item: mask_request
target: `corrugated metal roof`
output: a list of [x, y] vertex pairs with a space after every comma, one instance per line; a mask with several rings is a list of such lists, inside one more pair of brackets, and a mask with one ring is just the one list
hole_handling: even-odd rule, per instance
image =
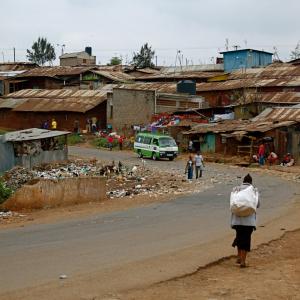
[[59, 98], [80, 97], [93, 97], [102, 96], [103, 92], [103, 91], [107, 91], [110, 90], [110, 86], [103, 86], [101, 89], [97, 90], [82, 90], [60, 89], [55, 89], [51, 90], [41, 89], [24, 89], [7, 95], [6, 98]]
[[161, 70], [162, 73], [166, 73], [183, 72], [211, 72], [220, 71], [218, 72], [224, 71], [224, 65], [222, 64], [204, 64], [202, 65], [193, 65], [187, 66], [167, 67], [162, 67]]
[[25, 70], [21, 70], [17, 71], [0, 71], [0, 77], [13, 77], [21, 74], [27, 71]]
[[203, 124], [197, 125], [190, 130], [183, 133], [185, 134], [191, 134], [212, 132], [216, 133], [233, 132], [239, 131], [254, 132], [265, 132], [276, 128], [289, 126], [300, 122], [300, 105], [290, 107], [281, 107], [269, 108], [264, 111], [256, 117], [250, 120], [225, 120], [217, 123]]
[[190, 71], [186, 71], [184, 72], [177, 72], [169, 73], [171, 72], [165, 73], [161, 72], [159, 73], [148, 75], [138, 77], [138, 80], [143, 80], [162, 79], [173, 79], [171, 78], [178, 79], [190, 79], [197, 78], [195, 79], [209, 78], [214, 77], [214, 76], [223, 74], [223, 72], [200, 72]]
[[300, 86], [300, 76], [296, 76], [291, 78], [273, 79], [258, 79], [260, 80], [254, 79], [240, 79], [230, 80], [222, 82], [197, 83], [196, 88], [197, 92], [224, 90], [229, 90], [246, 88], [269, 87], [276, 87], [280, 86], [287, 87], [291, 87]]
[[127, 89], [142, 90], [151, 90], [163, 93], [176, 93], [177, 85], [176, 83], [165, 83], [158, 82], [154, 83], [139, 83], [125, 84], [121, 84], [114, 87]]
[[285, 64], [282, 63], [278, 64], [272, 64], [266, 67], [262, 68], [255, 68], [243, 69], [235, 70], [231, 72], [228, 78], [230, 80], [236, 79], [257, 78], [271, 78], [276, 79], [289, 77], [300, 76], [300, 65], [296, 66], [289, 64]]
[[3, 108], [11, 108], [11, 109], [16, 107], [21, 104], [27, 101], [26, 99], [16, 99], [8, 98], [6, 99], [0, 99], [0, 109]]
[[20, 75], [17, 76], [20, 77], [52, 77], [61, 76], [74, 75], [78, 75], [95, 68], [94, 66], [77, 67], [61, 66], [57, 66], [53, 67], [42, 67], [31, 69]]
[[261, 93], [246, 93], [245, 98], [239, 100], [237, 104], [242, 104], [255, 102], [264, 103], [274, 103], [278, 104], [285, 103], [300, 103], [300, 92], [265, 92]]
[[69, 134], [71, 132], [65, 131], [57, 131], [34, 128], [30, 128], [32, 129], [28, 129], [17, 131], [6, 133], [4, 136], [4, 141], [8, 142], [25, 141], [35, 140], [48, 138], [60, 136]]
[[116, 71], [112, 71], [96, 70], [91, 70], [91, 72], [107, 78], [113, 81], [118, 82], [126, 82], [135, 80], [135, 77], [129, 75], [125, 73]]
[[14, 111], [33, 111], [37, 112], [56, 111], [61, 111], [84, 112], [90, 110], [101, 103], [107, 100], [107, 93], [111, 91], [113, 85], [106, 85], [100, 90], [80, 90], [76, 91], [72, 90], [23, 90], [10, 94], [6, 97], [0, 100], [0, 107], [9, 108], [10, 102]]
[[203, 124], [195, 126], [191, 130], [183, 132], [183, 134], [204, 134], [209, 132], [218, 133], [246, 132], [266, 132], [273, 129], [282, 127], [286, 127], [297, 123], [297, 121], [284, 121], [276, 122], [264, 120], [256, 120], [258, 121], [250, 120], [228, 120], [217, 123]]
[[255, 121], [259, 121], [266, 120], [276, 122], [291, 121], [300, 122], [300, 107], [298, 106], [290, 107], [279, 107], [271, 108], [267, 110], [253, 119]]

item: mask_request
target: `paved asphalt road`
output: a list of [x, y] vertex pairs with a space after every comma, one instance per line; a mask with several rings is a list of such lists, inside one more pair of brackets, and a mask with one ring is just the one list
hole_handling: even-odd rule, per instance
[[[110, 268], [124, 265], [126, 263], [138, 261], [195, 245], [204, 244], [221, 237], [229, 233], [228, 197], [232, 184], [217, 183], [215, 187], [202, 193], [181, 197], [166, 203], [161, 203], [110, 213], [91, 216], [80, 219], [61, 221], [54, 224], [31, 225], [23, 228], [0, 230], [0, 294], [20, 288], [33, 286], [57, 279], [60, 274], [67, 274], [73, 276], [83, 273], [96, 271], [100, 268]], [[286, 207], [297, 189], [292, 183], [284, 182], [280, 179], [256, 175], [254, 179], [262, 194], [263, 203], [258, 215], [265, 222], [277, 216], [282, 208]], [[82, 154], [110, 159], [117, 154], [109, 152], [71, 147], [71, 154]], [[234, 177], [240, 174], [240, 169], [223, 166], [219, 166], [217, 170], [208, 170], [206, 174], [216, 174], [221, 171], [229, 173]], [[152, 162], [148, 163], [159, 163], [164, 166], [181, 169], [183, 162]], [[134, 163], [137, 159], [130, 154], [124, 152], [121, 159]]]

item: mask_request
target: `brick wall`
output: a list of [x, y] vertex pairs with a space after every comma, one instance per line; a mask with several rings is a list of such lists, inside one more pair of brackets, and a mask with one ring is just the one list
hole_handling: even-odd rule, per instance
[[122, 132], [124, 128], [129, 128], [133, 125], [145, 125], [150, 123], [152, 115], [155, 111], [155, 91], [134, 90], [122, 89], [114, 88], [113, 93], [112, 99], [108, 100], [107, 109], [107, 123], [112, 125], [114, 131]]

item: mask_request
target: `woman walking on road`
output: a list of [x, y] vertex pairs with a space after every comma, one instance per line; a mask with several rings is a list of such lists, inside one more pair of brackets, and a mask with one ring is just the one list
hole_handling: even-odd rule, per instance
[[194, 162], [192, 156], [193, 155], [189, 155], [189, 158], [187, 162], [185, 170], [185, 174], [188, 174], [188, 180], [192, 180], [193, 178], [193, 172]]
[[[239, 263], [241, 268], [246, 268], [246, 261], [247, 253], [250, 252], [251, 244], [251, 236], [253, 231], [256, 230], [256, 212], [249, 215], [245, 216], [238, 216], [232, 212], [231, 217], [231, 227], [236, 230], [236, 236], [234, 240], [232, 245], [233, 247], [237, 246], [237, 263]], [[234, 188], [234, 191], [239, 190], [237, 191], [242, 191], [252, 186], [252, 178], [249, 174], [244, 177], [242, 185], [238, 187]], [[259, 208], [259, 199], [258, 199], [256, 207]]]

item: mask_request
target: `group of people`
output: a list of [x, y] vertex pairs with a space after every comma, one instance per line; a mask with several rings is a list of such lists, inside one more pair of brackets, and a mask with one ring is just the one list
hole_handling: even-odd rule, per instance
[[187, 175], [188, 180], [192, 180], [193, 178], [194, 168], [195, 170], [196, 179], [197, 179], [202, 177], [202, 173], [204, 169], [204, 161], [203, 157], [200, 153], [199, 150], [194, 157], [190, 154], [186, 165], [185, 172]]
[[[279, 162], [279, 158], [277, 154], [273, 151], [271, 151], [267, 152], [267, 148], [265, 143], [263, 142], [261, 142], [258, 149], [258, 153], [257, 155], [253, 155], [253, 159], [254, 161], [259, 163], [260, 166], [263, 166], [265, 163], [266, 161], [269, 165], [273, 165]], [[294, 165], [295, 161], [294, 159], [290, 153], [287, 153], [283, 158], [280, 164], [282, 166], [290, 166]]]
[[[114, 138], [112, 135], [108, 135], [107, 138], [107, 142], [109, 150], [112, 151], [113, 146]], [[118, 144], [119, 146], [119, 150], [122, 150], [123, 148], [124, 137], [120, 135], [120, 136], [117, 137]]]
[[51, 121], [51, 122], [48, 120], [42, 121], [41, 126], [40, 125], [41, 129], [45, 129], [50, 130], [48, 129], [55, 130], [57, 129], [57, 122], [55, 118], [54, 117]]

